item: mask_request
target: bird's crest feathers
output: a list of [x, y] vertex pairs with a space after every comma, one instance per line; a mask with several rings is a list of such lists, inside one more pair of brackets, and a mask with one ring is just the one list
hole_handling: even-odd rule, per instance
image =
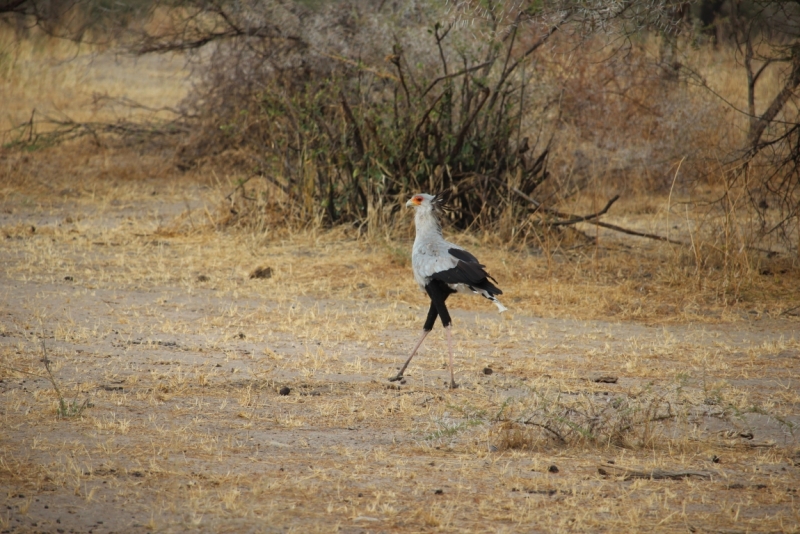
[[439, 217], [443, 216], [447, 212], [451, 211], [451, 207], [448, 203], [452, 195], [450, 190], [444, 190], [434, 195], [433, 199], [431, 200], [431, 204], [433, 208], [434, 213]]

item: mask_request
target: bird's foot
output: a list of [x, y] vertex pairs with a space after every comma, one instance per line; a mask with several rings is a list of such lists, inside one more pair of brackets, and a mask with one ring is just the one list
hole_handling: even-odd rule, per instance
[[449, 387], [451, 388], [449, 389], [457, 389], [459, 387], [452, 379]]
[[393, 382], [402, 380], [405, 377], [401, 374], [399, 374], [395, 376], [389, 378], [388, 381]]

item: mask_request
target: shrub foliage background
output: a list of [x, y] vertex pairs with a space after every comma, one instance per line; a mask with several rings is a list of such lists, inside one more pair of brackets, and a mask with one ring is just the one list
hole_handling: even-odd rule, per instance
[[[269, 207], [295, 220], [326, 225], [353, 223], [369, 228], [390, 225], [409, 191], [454, 190], [453, 222], [460, 228], [490, 227], [506, 236], [531, 228], [529, 215], [540, 202], [553, 206], [590, 186], [606, 200], [619, 192], [694, 191], [707, 185], [717, 189], [715, 198], [702, 199], [711, 207], [712, 231], [728, 239], [732, 214], [744, 224], [741, 241], [796, 252], [800, 237], [800, 208], [797, 136], [800, 113], [800, 7], [780, 1], [673, 2], [666, 0], [599, 1], [453, 0], [398, 2], [283, 0], [141, 0], [124, 2], [24, 0], [0, 3], [0, 16], [23, 34], [34, 26], [49, 33], [96, 45], [118, 47], [135, 54], [185, 52], [201, 79], [179, 111], [177, 119], [156, 133], [177, 142], [175, 164], [184, 169], [206, 166], [219, 169], [243, 182], [257, 178], [270, 185], [255, 198], [256, 216]], [[707, 61], [720, 46], [734, 51], [743, 75], [739, 81], [709, 79]], [[720, 83], [737, 83], [747, 105], [739, 105], [721, 96]], [[128, 126], [104, 130], [141, 137], [144, 130]], [[96, 135], [98, 128], [70, 128], [70, 132]], [[242, 187], [237, 203], [251, 198]]]

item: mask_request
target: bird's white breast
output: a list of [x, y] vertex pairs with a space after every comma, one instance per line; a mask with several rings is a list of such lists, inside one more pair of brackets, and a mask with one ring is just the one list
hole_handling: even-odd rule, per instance
[[449, 243], [440, 237], [437, 239], [427, 239], [424, 235], [421, 239], [419, 234], [415, 240], [412, 252], [412, 267], [416, 282], [424, 289], [434, 274], [454, 268], [458, 264], [458, 259], [453, 257], [449, 252], [449, 248], [456, 248], [454, 244]]

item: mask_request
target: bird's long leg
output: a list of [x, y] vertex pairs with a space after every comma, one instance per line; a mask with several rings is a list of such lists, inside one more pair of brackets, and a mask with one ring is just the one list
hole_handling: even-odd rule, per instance
[[414, 347], [410, 355], [399, 371], [398, 374], [388, 379], [393, 382], [403, 379], [403, 374], [405, 370], [409, 364], [411, 360], [423, 342], [430, 330], [423, 329], [422, 334], [418, 341]]
[[424, 323], [422, 335], [414, 347], [410, 355], [398, 373], [398, 374], [390, 378], [389, 381], [397, 381], [402, 379], [405, 370], [428, 334], [432, 329], [438, 314], [436, 306], [432, 301], [425, 324]]
[[452, 321], [445, 303], [447, 297], [454, 291], [443, 282], [433, 281], [425, 287], [432, 300], [432, 305], [436, 307], [437, 312], [447, 333], [448, 340], [449, 366], [451, 377], [450, 388], [453, 389], [457, 388], [454, 378], [453, 363], [453, 357], [451, 327]]
[[450, 389], [454, 389], [458, 387], [454, 380], [453, 361], [452, 335], [451, 332], [451, 325], [448, 325], [445, 329], [447, 333], [448, 348], [449, 356], [449, 366], [451, 377]]

